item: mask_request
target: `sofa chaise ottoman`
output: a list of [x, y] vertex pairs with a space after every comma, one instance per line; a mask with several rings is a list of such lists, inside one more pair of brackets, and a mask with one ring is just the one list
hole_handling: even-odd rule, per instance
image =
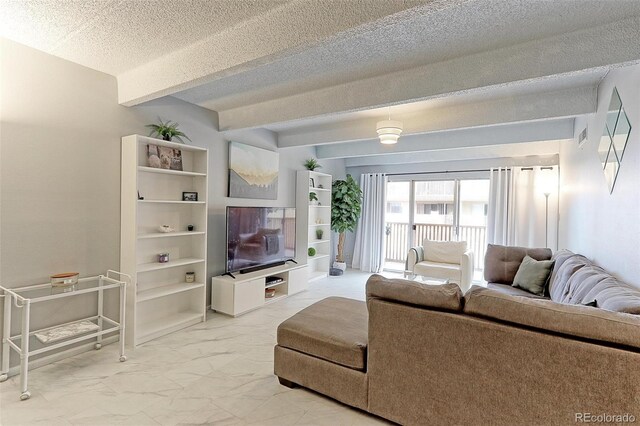
[[274, 370], [282, 385], [292, 387], [296, 384], [319, 392], [349, 405], [365, 410], [367, 409], [367, 392], [366, 361], [368, 313], [365, 302], [339, 297], [328, 297], [302, 310], [292, 317], [280, 324], [277, 331], [278, 344], [275, 348]]
[[[634, 314], [640, 302], [640, 291], [616, 280], [581, 256], [564, 251], [557, 254], [550, 285], [552, 295], [564, 302], [512, 294], [494, 289], [474, 286], [464, 296], [456, 284], [434, 285], [373, 275], [367, 282], [365, 302], [332, 297], [309, 307], [279, 325], [274, 370], [283, 384], [304, 386], [352, 406], [401, 424], [414, 425], [432, 424], [553, 425], [573, 424], [586, 413], [630, 416], [640, 420], [640, 316]], [[583, 306], [580, 302], [595, 297], [606, 309]]]

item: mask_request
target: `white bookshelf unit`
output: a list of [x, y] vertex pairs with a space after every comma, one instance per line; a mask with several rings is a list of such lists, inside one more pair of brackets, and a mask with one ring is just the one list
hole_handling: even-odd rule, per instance
[[[211, 281], [211, 306], [214, 311], [233, 316], [238, 316], [307, 289], [308, 285], [307, 265], [297, 265], [289, 263], [282, 265], [243, 274], [239, 273], [234, 273], [235, 278], [225, 275], [213, 277]], [[267, 297], [265, 293], [266, 288], [275, 288], [275, 294], [271, 297]], [[267, 284], [267, 277], [278, 277], [281, 281], [271, 284]]]
[[[331, 250], [331, 207], [332, 175], [306, 170], [297, 172], [296, 199], [296, 243], [298, 260], [308, 265], [310, 281], [328, 276], [331, 262], [330, 256]], [[311, 203], [309, 197], [311, 193], [315, 193], [319, 204]], [[313, 256], [308, 256], [308, 248], [314, 248], [317, 253]], [[322, 231], [322, 235], [319, 239], [318, 231]]]
[[[132, 277], [134, 285], [127, 287], [127, 312], [126, 337], [127, 345], [134, 346], [205, 320], [206, 310], [207, 210], [207, 197], [208, 149], [136, 135], [122, 137], [121, 194], [121, 270]], [[182, 171], [150, 167], [148, 162], [147, 148], [149, 144], [181, 150]], [[183, 192], [198, 192], [198, 201], [182, 201]], [[161, 264], [157, 256], [162, 253], [169, 253], [169, 261]], [[157, 230], [162, 225], [169, 225], [175, 231], [166, 233]], [[186, 282], [186, 272], [195, 272], [195, 282]], [[188, 225], [194, 225], [193, 231], [188, 231]]]

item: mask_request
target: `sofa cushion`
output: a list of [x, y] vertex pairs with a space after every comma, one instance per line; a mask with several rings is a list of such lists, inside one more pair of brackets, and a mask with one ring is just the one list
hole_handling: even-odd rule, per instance
[[294, 315], [279, 325], [277, 331], [277, 342], [279, 346], [291, 349], [357, 370], [366, 370], [366, 361], [368, 314], [365, 302], [339, 297], [330, 297], [317, 302]]
[[530, 298], [549, 299], [544, 296], [539, 296], [524, 290], [512, 286], [508, 284], [487, 283], [487, 288], [495, 290], [505, 294], [524, 297]]
[[410, 304], [443, 310], [454, 311], [462, 311], [462, 292], [458, 285], [452, 283], [440, 285], [431, 285], [409, 280], [399, 279], [389, 279], [380, 275], [374, 274], [368, 280], [366, 286], [366, 291], [367, 299], [376, 298], [396, 301]]
[[527, 255], [536, 260], [549, 260], [552, 254], [551, 250], [547, 248], [536, 248], [514, 247], [489, 244], [485, 255], [484, 278], [487, 282], [506, 284], [512, 284], [513, 280], [520, 265], [525, 256]]
[[458, 242], [452, 241], [432, 241], [425, 239], [423, 243], [424, 251], [424, 260], [427, 261], [441, 263], [460, 264], [462, 256], [467, 251], [467, 242], [465, 241]]
[[586, 306], [561, 304], [548, 300], [528, 298], [509, 295], [490, 289], [475, 286], [465, 295], [464, 312], [468, 314], [489, 318], [534, 328], [592, 340], [640, 348], [640, 317], [621, 313], [607, 311]]
[[524, 258], [514, 278], [512, 286], [519, 288], [539, 296], [544, 296], [545, 294], [550, 274], [555, 261], [549, 260], [537, 261], [529, 256], [527, 254]]

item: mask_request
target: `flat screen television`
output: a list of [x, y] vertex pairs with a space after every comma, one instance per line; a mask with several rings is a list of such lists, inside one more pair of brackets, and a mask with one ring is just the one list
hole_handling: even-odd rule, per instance
[[247, 272], [281, 264], [295, 258], [295, 208], [265, 207], [227, 207], [226, 214], [226, 273]]

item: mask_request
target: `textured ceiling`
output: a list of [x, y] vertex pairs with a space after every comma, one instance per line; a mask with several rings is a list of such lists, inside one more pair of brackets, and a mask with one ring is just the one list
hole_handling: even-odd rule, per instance
[[0, 0], [0, 36], [4, 37], [94, 69], [117, 76], [120, 102], [133, 105], [169, 94], [219, 112], [221, 129], [264, 128], [303, 140], [311, 134], [347, 127], [386, 115], [382, 105], [393, 105], [393, 117], [426, 115], [434, 109], [453, 111], [449, 116], [460, 117], [456, 105], [483, 105], [482, 100], [519, 98], [522, 104], [530, 94], [596, 86], [609, 67], [640, 59], [640, 0]]
[[392, 19], [367, 31], [351, 33], [274, 62], [173, 95], [185, 100], [215, 110], [224, 110], [308, 91], [404, 69], [454, 58], [603, 24], [640, 13], [640, 1], [619, 1], [585, 0], [579, 1], [477, 0], [465, 2], [445, 2], [439, 7], [429, 4], [413, 9], [411, 16], [404, 16], [396, 20]]
[[296, 133], [321, 129], [327, 125], [332, 125], [370, 118], [374, 118], [380, 120], [385, 119], [390, 112], [393, 119], [403, 120], [405, 116], [410, 116], [418, 114], [427, 114], [435, 108], [452, 107], [493, 99], [521, 97], [536, 93], [556, 91], [588, 86], [596, 86], [606, 74], [606, 70], [595, 70], [587, 72], [555, 76], [533, 82], [524, 81], [504, 86], [470, 92], [463, 92], [459, 94], [422, 101], [403, 104], [391, 107], [377, 108], [359, 111], [328, 115], [300, 120], [271, 124], [264, 127], [270, 130], [281, 133], [294, 129]]
[[0, 5], [0, 35], [26, 45], [103, 72], [115, 75], [165, 55], [169, 52], [185, 47], [213, 34], [221, 32], [287, 2], [283, 0], [1, 0]]

